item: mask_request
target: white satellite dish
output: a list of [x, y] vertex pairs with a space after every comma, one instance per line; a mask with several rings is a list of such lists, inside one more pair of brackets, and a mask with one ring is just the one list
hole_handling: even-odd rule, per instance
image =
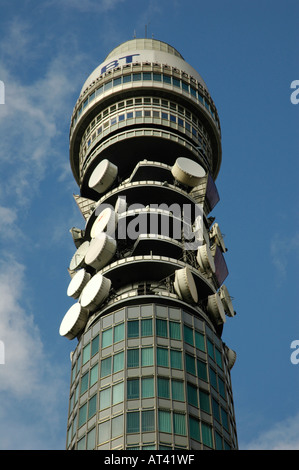
[[171, 171], [175, 179], [183, 184], [190, 186], [190, 187], [194, 187], [198, 185], [202, 177], [204, 177], [206, 173], [202, 166], [192, 160], [184, 157], [179, 157], [176, 161]]
[[226, 322], [225, 312], [222, 303], [218, 294], [219, 293], [215, 293], [215, 294], [209, 296], [208, 298], [208, 302], [207, 306], [209, 314], [210, 314], [215, 321], [217, 325], [220, 325]]
[[235, 316], [235, 313], [231, 299], [231, 298], [227, 289], [225, 285], [224, 284], [220, 287], [219, 292], [220, 298], [222, 302], [225, 312], [228, 316], [233, 317]]
[[60, 335], [65, 337], [71, 340], [75, 338], [85, 326], [88, 318], [88, 311], [85, 309], [77, 302], [69, 308], [62, 321], [60, 327], [59, 331]]
[[89, 247], [89, 241], [85, 241], [79, 247], [76, 251], [71, 260], [69, 268], [72, 271], [76, 270], [83, 267], [84, 265], [84, 261], [85, 255]]
[[218, 223], [215, 223], [212, 227], [210, 231], [210, 238], [213, 239], [214, 237], [217, 244], [221, 249], [224, 253], [225, 252], [227, 251], [223, 238], [222, 234], [219, 227]]
[[81, 294], [80, 301], [81, 306], [89, 310], [89, 311], [93, 311], [101, 305], [103, 301], [107, 298], [111, 285], [111, 281], [103, 276], [100, 272], [94, 275], [86, 285], [83, 290]]
[[89, 248], [85, 256], [85, 263], [90, 266], [97, 270], [98, 270], [105, 266], [111, 260], [114, 255], [116, 251], [117, 245], [115, 240], [102, 231], [97, 237], [92, 239], [90, 243]]
[[181, 300], [192, 303], [198, 303], [198, 294], [194, 279], [192, 274], [189, 268], [185, 266], [185, 268], [175, 271], [175, 275], [174, 288], [177, 294]]
[[106, 159], [104, 159], [97, 165], [90, 176], [88, 184], [91, 189], [93, 189], [99, 193], [104, 193], [113, 183], [117, 176], [118, 170], [117, 166], [116, 166]]
[[234, 365], [235, 364], [237, 355], [236, 352], [231, 349], [225, 345], [225, 349], [228, 361], [228, 366], [231, 370]]
[[91, 275], [90, 274], [86, 272], [84, 268], [81, 268], [80, 270], [75, 273], [70, 282], [67, 291], [67, 295], [76, 299], [78, 298], [80, 294], [84, 287], [90, 279]]
[[95, 238], [99, 234], [103, 232], [105, 232], [109, 235], [113, 236], [115, 234], [115, 230], [117, 225], [118, 219], [117, 215], [114, 210], [109, 207], [106, 207], [97, 217], [93, 224], [91, 228], [90, 234], [91, 238]]
[[203, 273], [215, 273], [215, 265], [214, 258], [211, 252], [209, 245], [205, 244], [200, 246], [199, 245], [197, 252], [197, 259], [199, 266], [200, 271]]
[[117, 214], [121, 214], [125, 212], [127, 208], [126, 198], [121, 196], [117, 199], [115, 206], [115, 211]]

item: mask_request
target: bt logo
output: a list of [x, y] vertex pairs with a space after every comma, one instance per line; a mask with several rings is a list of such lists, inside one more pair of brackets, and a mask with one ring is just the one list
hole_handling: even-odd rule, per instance
[[105, 65], [101, 68], [101, 74], [102, 74], [122, 64], [122, 63], [129, 64], [127, 63], [132, 63], [132, 60], [134, 56], [138, 56], [141, 54], [130, 54], [132, 55], [125, 56], [114, 60]]

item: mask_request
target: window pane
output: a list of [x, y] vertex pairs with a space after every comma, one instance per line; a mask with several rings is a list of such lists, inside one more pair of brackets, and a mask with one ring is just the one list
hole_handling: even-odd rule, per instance
[[215, 442], [216, 450], [223, 450], [222, 439], [221, 435], [219, 435], [215, 430]]
[[107, 330], [102, 332], [102, 348], [104, 348], [112, 344], [112, 328], [110, 328]]
[[83, 352], [82, 359], [82, 363], [85, 364], [90, 358], [90, 343], [84, 347]]
[[151, 80], [151, 73], [149, 72], [144, 72], [143, 75], [143, 80]]
[[170, 398], [169, 385], [169, 379], [158, 377], [158, 397], [163, 398]]
[[111, 424], [112, 439], [123, 434], [123, 415], [120, 415], [112, 419]]
[[163, 337], [167, 337], [167, 321], [165, 320], [160, 319], [156, 319], [156, 334], [159, 336]]
[[88, 388], [89, 373], [88, 372], [82, 376], [81, 381], [81, 385], [80, 392], [81, 396]]
[[157, 348], [157, 365], [159, 366], [163, 366], [168, 367], [168, 349], [162, 348]]
[[164, 432], [171, 433], [171, 420], [170, 418], [171, 416], [169, 411], [159, 410], [158, 413], [159, 426], [159, 430], [160, 432]]
[[224, 398], [226, 398], [225, 389], [225, 385], [223, 380], [218, 376], [218, 380], [219, 390], [220, 395]]
[[127, 367], [138, 367], [139, 365], [139, 349], [129, 349], [127, 352]]
[[154, 397], [154, 379], [151, 377], [141, 378], [141, 394], [142, 398]]
[[222, 357], [222, 355], [220, 351], [216, 348], [215, 349], [216, 363], [218, 364], [220, 368], [223, 368]]
[[135, 399], [139, 398], [139, 378], [135, 379], [128, 379], [127, 384], [127, 398], [130, 399]]
[[86, 421], [87, 415], [87, 403], [85, 403], [79, 410], [79, 414], [78, 427], [82, 426]]
[[111, 402], [111, 389], [110, 387], [101, 391], [99, 397], [100, 406], [100, 410], [101, 410], [110, 406]]
[[215, 371], [211, 368], [209, 369], [210, 371], [210, 382], [213, 387], [217, 390], [217, 379]]
[[188, 383], [187, 386], [188, 403], [196, 407], [198, 407], [198, 403], [197, 388], [194, 386]]
[[209, 356], [213, 359], [215, 359], [214, 356], [214, 347], [212, 343], [208, 338], [207, 341], [207, 347]]
[[139, 321], [137, 320], [133, 320], [135, 321], [129, 321], [127, 325], [128, 327], [128, 337], [130, 338], [135, 337], [139, 337]]
[[96, 383], [98, 379], [98, 364], [96, 364], [90, 371], [90, 387]]
[[142, 421], [142, 432], [149, 431], [153, 431], [155, 426], [154, 425], [155, 418], [154, 417], [154, 410], [145, 410], [147, 411], [142, 411], [142, 417], [141, 415]]
[[151, 336], [152, 334], [152, 319], [145, 319], [141, 320], [141, 336]]
[[220, 416], [219, 405], [215, 399], [213, 397], [212, 400], [212, 405], [213, 415], [219, 422], [220, 420]]
[[153, 73], [153, 80], [156, 81], [161, 81], [161, 74], [155, 73]]
[[112, 374], [111, 373], [111, 357], [109, 357], [101, 361], [101, 377]]
[[124, 339], [124, 323], [122, 323], [120, 324], [115, 326], [114, 329], [114, 342], [116, 342], [120, 341]]
[[91, 352], [91, 356], [95, 355], [98, 351], [99, 347], [99, 335], [97, 335], [92, 341]]
[[173, 85], [179, 87], [180, 87], [180, 80], [175, 78], [173, 78]]
[[188, 327], [189, 326], [184, 325], [184, 338], [185, 342], [191, 345], [193, 345], [194, 344], [193, 339], [193, 332], [192, 328]]
[[172, 398], [173, 400], [184, 401], [184, 391], [183, 382], [176, 380], [172, 380], [171, 384], [172, 386]]
[[98, 425], [98, 443], [100, 444], [110, 439], [110, 427], [111, 423], [110, 420], [108, 420]]
[[124, 369], [124, 353], [123, 351], [119, 353], [114, 355], [113, 362], [113, 371], [114, 373]]
[[113, 405], [117, 403], [122, 402], [124, 399], [124, 382], [120, 382], [112, 387], [112, 403]]
[[198, 374], [199, 378], [203, 379], [203, 380], [207, 381], [207, 367], [205, 363], [203, 362], [198, 360], [197, 362]]
[[163, 73], [163, 82], [166, 83], [171, 83], [171, 77], [167, 75], [164, 75]]
[[153, 348], [151, 347], [149, 348], [142, 348], [141, 353], [141, 365], [144, 366], [149, 366], [153, 365]]
[[141, 80], [141, 73], [134, 73], [133, 76], [133, 81], [137, 81]]
[[210, 413], [210, 406], [209, 395], [206, 393], [200, 390], [199, 393], [200, 404], [200, 408], [208, 413]]
[[135, 411], [137, 412], [131, 412], [127, 413], [127, 432], [130, 433], [139, 432], [140, 428], [139, 421], [139, 411]]
[[212, 434], [210, 426], [202, 422], [201, 424], [202, 434], [202, 438], [203, 444], [212, 448], [213, 447], [212, 438]]
[[221, 413], [222, 423], [223, 427], [227, 430], [229, 429], [228, 420], [228, 416], [226, 411], [222, 408], [221, 409]]
[[192, 356], [188, 354], [186, 354], [186, 368], [187, 372], [188, 372], [194, 375], [196, 374], [195, 369], [195, 358]]
[[86, 440], [85, 436], [78, 442], [77, 449], [78, 450], [85, 450], [85, 444]]
[[95, 395], [89, 400], [88, 409], [88, 419], [95, 415], [96, 414], [97, 406], [97, 395]]
[[180, 324], [181, 323], [175, 322], [170, 321], [169, 324], [170, 334], [170, 338], [173, 339], [181, 339]]
[[93, 450], [95, 447], [96, 427], [87, 434], [87, 450]]
[[126, 83], [131, 81], [131, 75], [125, 75], [127, 76], [123, 76], [123, 83]]
[[173, 413], [173, 420], [174, 430], [174, 434], [185, 435], [186, 435], [185, 416], [185, 415], [177, 413]]
[[190, 437], [195, 440], [200, 441], [200, 430], [199, 421], [196, 419], [192, 417], [189, 418]]
[[182, 355], [181, 351], [173, 350], [170, 351], [170, 356], [171, 368], [182, 369]]

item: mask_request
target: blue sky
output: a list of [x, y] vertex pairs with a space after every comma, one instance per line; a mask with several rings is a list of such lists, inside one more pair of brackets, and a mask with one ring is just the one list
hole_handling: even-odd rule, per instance
[[291, 362], [291, 342], [299, 339], [299, 318], [297, 294], [299, 247], [298, 200], [298, 128], [299, 106], [291, 103], [291, 81], [299, 80], [298, 59], [298, 22], [299, 6], [297, 0], [235, 0], [202, 2], [197, 0], [42, 0], [2, 0], [0, 7], [0, 79], [5, 85], [5, 104], [0, 104], [0, 339], [5, 348], [5, 364], [0, 364], [0, 449], [64, 449], [65, 444], [70, 368], [69, 355], [76, 344], [59, 336], [58, 329], [63, 316], [72, 303], [66, 294], [69, 278], [67, 270], [74, 248], [69, 229], [73, 226], [83, 226], [83, 221], [71, 194], [79, 192], [69, 167], [68, 134], [72, 110], [85, 79], [116, 45], [134, 37], [144, 37], [146, 24], [148, 36], [167, 42], [178, 49], [187, 61], [202, 75], [217, 106], [222, 126], [223, 161], [217, 183], [221, 199], [213, 212], [225, 236], [229, 274], [226, 284], [233, 298], [237, 316], [227, 320], [222, 339], [239, 354], [232, 374], [239, 443], [241, 449], [299, 449], [298, 365]]

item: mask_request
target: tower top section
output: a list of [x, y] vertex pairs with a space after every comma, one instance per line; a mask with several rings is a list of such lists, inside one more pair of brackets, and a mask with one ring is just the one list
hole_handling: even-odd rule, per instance
[[80, 94], [81, 94], [99, 77], [104, 73], [107, 72], [117, 66], [127, 63], [157, 63], [176, 68], [179, 70], [192, 76], [208, 91], [206, 84], [198, 72], [184, 60], [183, 56], [172, 46], [159, 40], [143, 38], [139, 39], [133, 39], [125, 42], [116, 47], [108, 54], [103, 62], [89, 75], [82, 88]]
[[93, 170], [101, 160], [107, 159], [118, 167], [121, 177], [125, 179], [141, 159], [156, 160], [168, 165], [173, 165], [176, 159], [183, 156], [200, 163], [215, 181], [221, 165], [221, 135], [220, 122], [215, 104], [202, 77], [183, 57], [175, 48], [162, 41], [144, 38], [126, 41], [114, 48], [86, 79], [81, 90], [73, 111], [70, 128], [70, 160], [73, 173], [83, 195], [91, 199], [95, 197], [88, 185], [89, 178]]

